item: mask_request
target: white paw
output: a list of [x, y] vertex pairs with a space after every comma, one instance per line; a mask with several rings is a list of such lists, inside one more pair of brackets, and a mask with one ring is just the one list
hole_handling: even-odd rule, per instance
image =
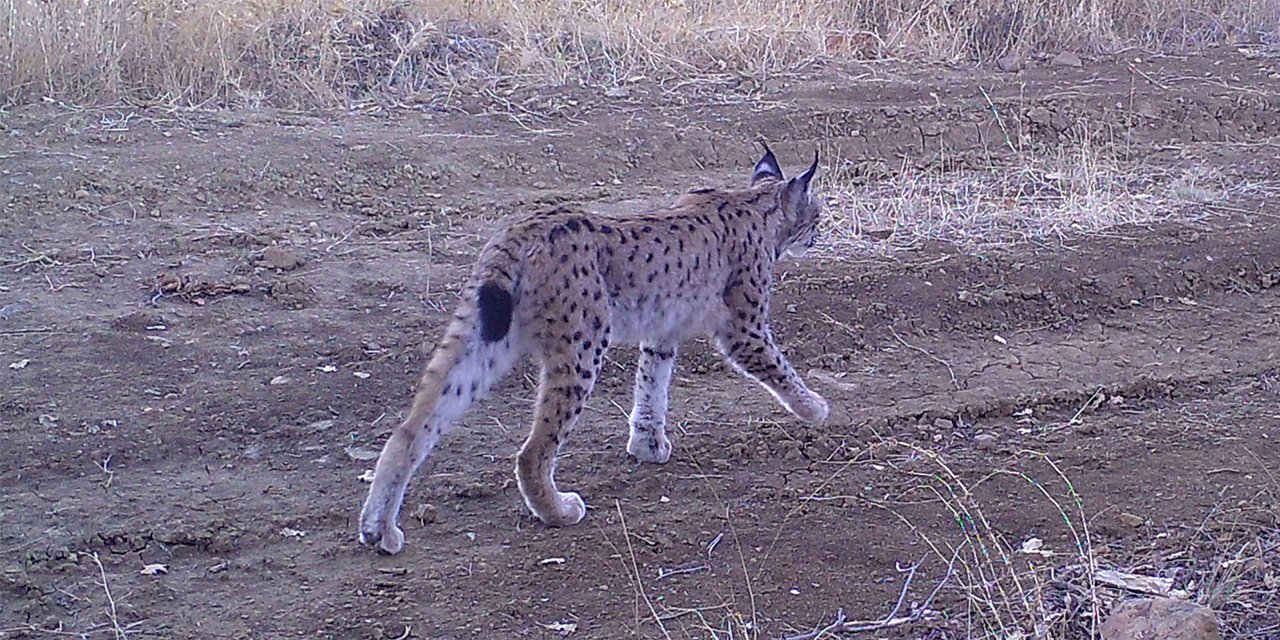
[[816, 394], [810, 394], [812, 395], [792, 408], [792, 412], [801, 419], [812, 424], [821, 424], [825, 422], [829, 414], [829, 407], [827, 402], [820, 396]]
[[388, 522], [381, 522], [371, 519], [364, 519], [362, 523], [358, 541], [363, 545], [370, 546], [376, 545], [381, 551], [391, 555], [397, 554], [404, 548], [404, 535], [402, 530], [397, 526]]
[[633, 429], [627, 447], [627, 452], [641, 462], [659, 464], [666, 463], [670, 458], [672, 451], [672, 446], [669, 440], [665, 435], [652, 432], [638, 432]]
[[575, 525], [581, 521], [586, 515], [586, 505], [580, 495], [574, 492], [558, 492], [555, 498], [555, 514], [536, 514], [545, 524], [555, 527], [563, 527]]
[[404, 535], [402, 530], [396, 525], [388, 525], [383, 531], [382, 537], [378, 544], [380, 550], [390, 555], [395, 555], [401, 552], [404, 546]]

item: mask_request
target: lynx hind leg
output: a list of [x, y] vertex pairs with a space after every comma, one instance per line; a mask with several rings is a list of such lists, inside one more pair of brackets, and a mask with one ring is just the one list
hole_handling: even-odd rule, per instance
[[630, 432], [627, 452], [641, 462], [662, 464], [669, 460], [673, 448], [665, 432], [669, 385], [675, 363], [676, 345], [672, 343], [641, 343], [635, 385], [633, 408], [629, 417]]
[[716, 334], [717, 347], [730, 363], [741, 372], [761, 383], [788, 411], [806, 422], [817, 424], [825, 422], [829, 412], [828, 404], [821, 396], [808, 389], [802, 379], [785, 357], [774, 341], [769, 326], [763, 326], [752, 328], [735, 326]]
[[373, 482], [361, 512], [359, 540], [362, 545], [371, 546], [376, 545], [380, 550], [389, 554], [399, 553], [403, 549], [404, 535], [398, 524], [398, 516], [409, 480], [437, 443], [443, 430], [441, 423], [429, 419], [426, 425], [418, 425], [412, 417], [395, 428], [383, 449], [376, 465]]
[[[566, 438], [579, 419], [603, 365], [603, 357], [609, 345], [610, 336], [607, 321], [607, 309], [590, 307], [581, 311], [583, 322], [574, 329], [571, 336], [557, 336], [555, 332], [544, 334], [540, 343], [553, 346], [541, 355], [541, 377], [532, 430], [517, 457], [516, 474], [520, 491], [530, 511], [546, 524], [553, 526], [570, 526], [582, 520], [586, 513], [585, 503], [578, 493], [559, 491], [555, 479], [556, 457]], [[592, 326], [600, 328], [594, 330], [583, 329]]]
[[417, 469], [423, 464], [446, 431], [460, 416], [511, 368], [520, 353], [509, 336], [497, 343], [459, 346], [462, 352], [452, 366], [448, 339], [444, 341], [425, 373], [409, 416], [394, 429], [376, 464], [373, 482], [361, 512], [359, 539], [363, 545], [375, 545], [385, 553], [396, 554], [403, 549], [404, 535], [397, 523], [407, 486]]

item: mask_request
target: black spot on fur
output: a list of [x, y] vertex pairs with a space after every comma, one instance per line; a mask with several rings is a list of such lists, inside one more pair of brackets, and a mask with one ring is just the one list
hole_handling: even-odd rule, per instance
[[494, 283], [486, 282], [479, 289], [477, 302], [480, 314], [480, 331], [482, 340], [487, 343], [497, 342], [505, 338], [510, 329], [514, 307], [514, 301], [511, 293]]

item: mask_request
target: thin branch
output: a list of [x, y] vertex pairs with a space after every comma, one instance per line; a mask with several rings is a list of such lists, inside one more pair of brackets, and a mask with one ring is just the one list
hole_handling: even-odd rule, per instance
[[918, 352], [926, 356], [945, 367], [949, 374], [951, 382], [955, 389], [960, 390], [961, 388], [953, 368], [950, 363], [936, 356], [927, 350], [907, 342], [900, 336], [892, 326], [888, 328], [897, 341], [907, 348]]
[[620, 502], [615, 499], [615, 507], [618, 514], [631, 565], [629, 569], [635, 582], [635, 589], [644, 601], [653, 619], [666, 639], [671, 640], [671, 636], [665, 626], [661, 617], [657, 612], [643, 585], [640, 572], [629, 532]]
[[881, 630], [896, 627], [918, 621], [931, 610], [930, 607], [937, 595], [955, 574], [955, 564], [959, 556], [958, 549], [948, 565], [946, 573], [929, 594], [909, 615], [899, 616], [918, 568], [924, 563], [923, 559], [905, 568], [900, 566], [896, 567], [899, 572], [906, 574], [899, 596], [893, 608], [884, 618], [877, 621], [846, 621], [843, 609], [837, 611], [836, 621], [816, 631], [785, 637], [780, 640], [817, 640], [825, 635], [834, 635], [840, 633], [857, 633]]
[[90, 555], [99, 570], [100, 576], [102, 581], [101, 585], [104, 591], [108, 606], [107, 615], [112, 627], [116, 640], [126, 640], [128, 636], [126, 630], [119, 625], [116, 603], [110, 589], [104, 566], [103, 565], [98, 554], [95, 552]]

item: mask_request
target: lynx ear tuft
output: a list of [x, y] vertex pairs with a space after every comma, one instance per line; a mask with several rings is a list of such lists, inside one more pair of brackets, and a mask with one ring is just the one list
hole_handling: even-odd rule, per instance
[[754, 186], [762, 181], [768, 179], [783, 181], [784, 177], [779, 164], [773, 153], [769, 148], [766, 143], [760, 142], [764, 150], [764, 154], [755, 167], [751, 181], [752, 186]]

